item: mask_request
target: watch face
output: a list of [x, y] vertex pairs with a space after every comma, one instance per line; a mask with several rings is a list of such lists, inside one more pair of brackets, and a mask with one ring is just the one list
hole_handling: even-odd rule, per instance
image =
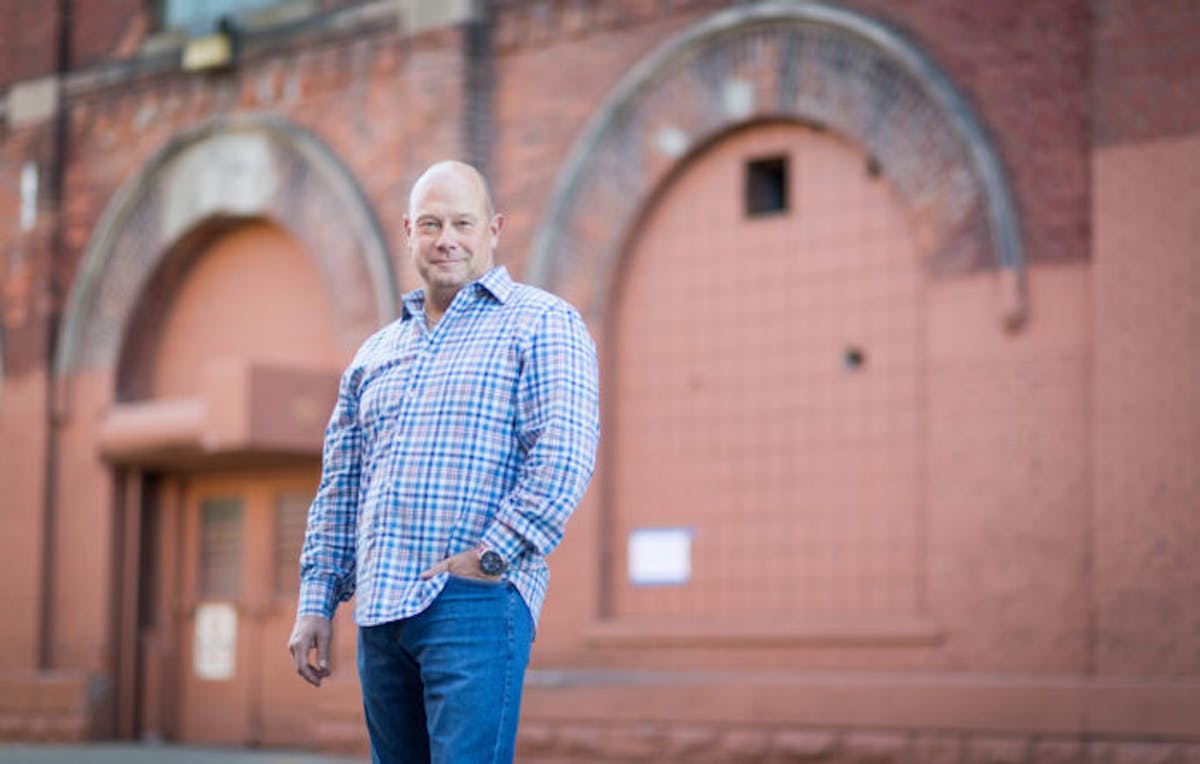
[[504, 572], [506, 566], [504, 560], [498, 553], [493, 550], [487, 550], [480, 556], [480, 565], [482, 570], [486, 575], [493, 576], [499, 575]]

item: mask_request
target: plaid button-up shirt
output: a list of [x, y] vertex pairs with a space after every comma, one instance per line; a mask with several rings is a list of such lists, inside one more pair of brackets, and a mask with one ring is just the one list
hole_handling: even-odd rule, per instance
[[599, 434], [597, 365], [594, 345], [578, 313], [564, 301], [541, 290], [513, 282], [503, 266], [462, 288], [433, 330], [426, 327], [422, 290], [404, 295], [402, 316], [366, 340], [342, 378], [337, 402], [326, 431], [321, 483], [310, 510], [302, 555], [299, 613], [332, 616], [338, 603], [356, 595], [355, 622], [364, 627], [415, 615], [429, 606], [445, 584], [447, 573], [422, 581], [418, 574], [442, 559], [483, 542], [510, 563], [506, 577], [520, 593], [537, 623], [550, 575], [544, 558], [560, 542], [566, 521], [582, 497], [592, 473]]

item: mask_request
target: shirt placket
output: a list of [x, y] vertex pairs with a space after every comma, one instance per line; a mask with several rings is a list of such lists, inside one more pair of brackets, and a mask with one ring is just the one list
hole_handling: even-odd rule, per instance
[[394, 437], [399, 433], [403, 433], [405, 425], [420, 421], [419, 417], [413, 417], [419, 412], [414, 410], [420, 402], [422, 390], [434, 352], [436, 338], [433, 333], [426, 327], [424, 313], [413, 315], [411, 330], [415, 334], [414, 343], [417, 348], [414, 358], [400, 391], [401, 403], [396, 415], [390, 437]]
[[[417, 348], [412, 364], [400, 392], [401, 401], [388, 437], [396, 437], [412, 427], [429, 428], [436, 427], [438, 412], [425, 410], [426, 406], [437, 405], [424, 393], [431, 372], [436, 368], [439, 349], [448, 331], [452, 329], [457, 316], [464, 310], [470, 296], [464, 289], [455, 299], [437, 324], [431, 330], [427, 325], [423, 307], [416, 309], [410, 308], [413, 341]], [[400, 465], [414, 465], [428, 456], [417, 451], [408, 452], [408, 444], [421, 442], [421, 437], [411, 439], [402, 438], [401, 442], [406, 444], [394, 463]], [[449, 527], [436, 530], [429, 528], [425, 529], [430, 535], [420, 537], [421, 546], [439, 546], [439, 532], [447, 532]]]
[[470, 288], [463, 288], [455, 297], [439, 321], [432, 329], [427, 326], [426, 317], [423, 306], [420, 312], [413, 312], [413, 322], [419, 348], [413, 367], [403, 393], [404, 403], [401, 409], [401, 417], [409, 412], [414, 401], [419, 400], [429, 368], [435, 358], [437, 350], [458, 314], [466, 310], [474, 291]]

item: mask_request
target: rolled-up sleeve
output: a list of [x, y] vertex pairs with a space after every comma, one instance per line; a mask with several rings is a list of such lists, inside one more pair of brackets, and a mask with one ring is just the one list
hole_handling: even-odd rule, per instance
[[545, 557], [560, 543], [569, 517], [582, 498], [592, 476], [600, 431], [599, 416], [599, 381], [595, 346], [579, 314], [569, 306], [557, 304], [548, 309], [540, 318], [522, 349], [522, 362], [517, 391], [516, 428], [523, 454], [514, 488], [502, 499], [492, 523], [485, 530], [481, 541], [511, 563], [527, 552]]

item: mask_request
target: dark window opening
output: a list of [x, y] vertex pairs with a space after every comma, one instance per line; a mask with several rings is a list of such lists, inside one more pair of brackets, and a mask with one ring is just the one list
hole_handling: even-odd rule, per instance
[[754, 217], [786, 212], [788, 208], [788, 165], [786, 156], [748, 161], [746, 165], [745, 204], [747, 216]]
[[201, 504], [200, 552], [199, 569], [199, 595], [206, 599], [237, 599], [241, 593], [242, 523], [243, 507], [240, 498], [209, 498]]

